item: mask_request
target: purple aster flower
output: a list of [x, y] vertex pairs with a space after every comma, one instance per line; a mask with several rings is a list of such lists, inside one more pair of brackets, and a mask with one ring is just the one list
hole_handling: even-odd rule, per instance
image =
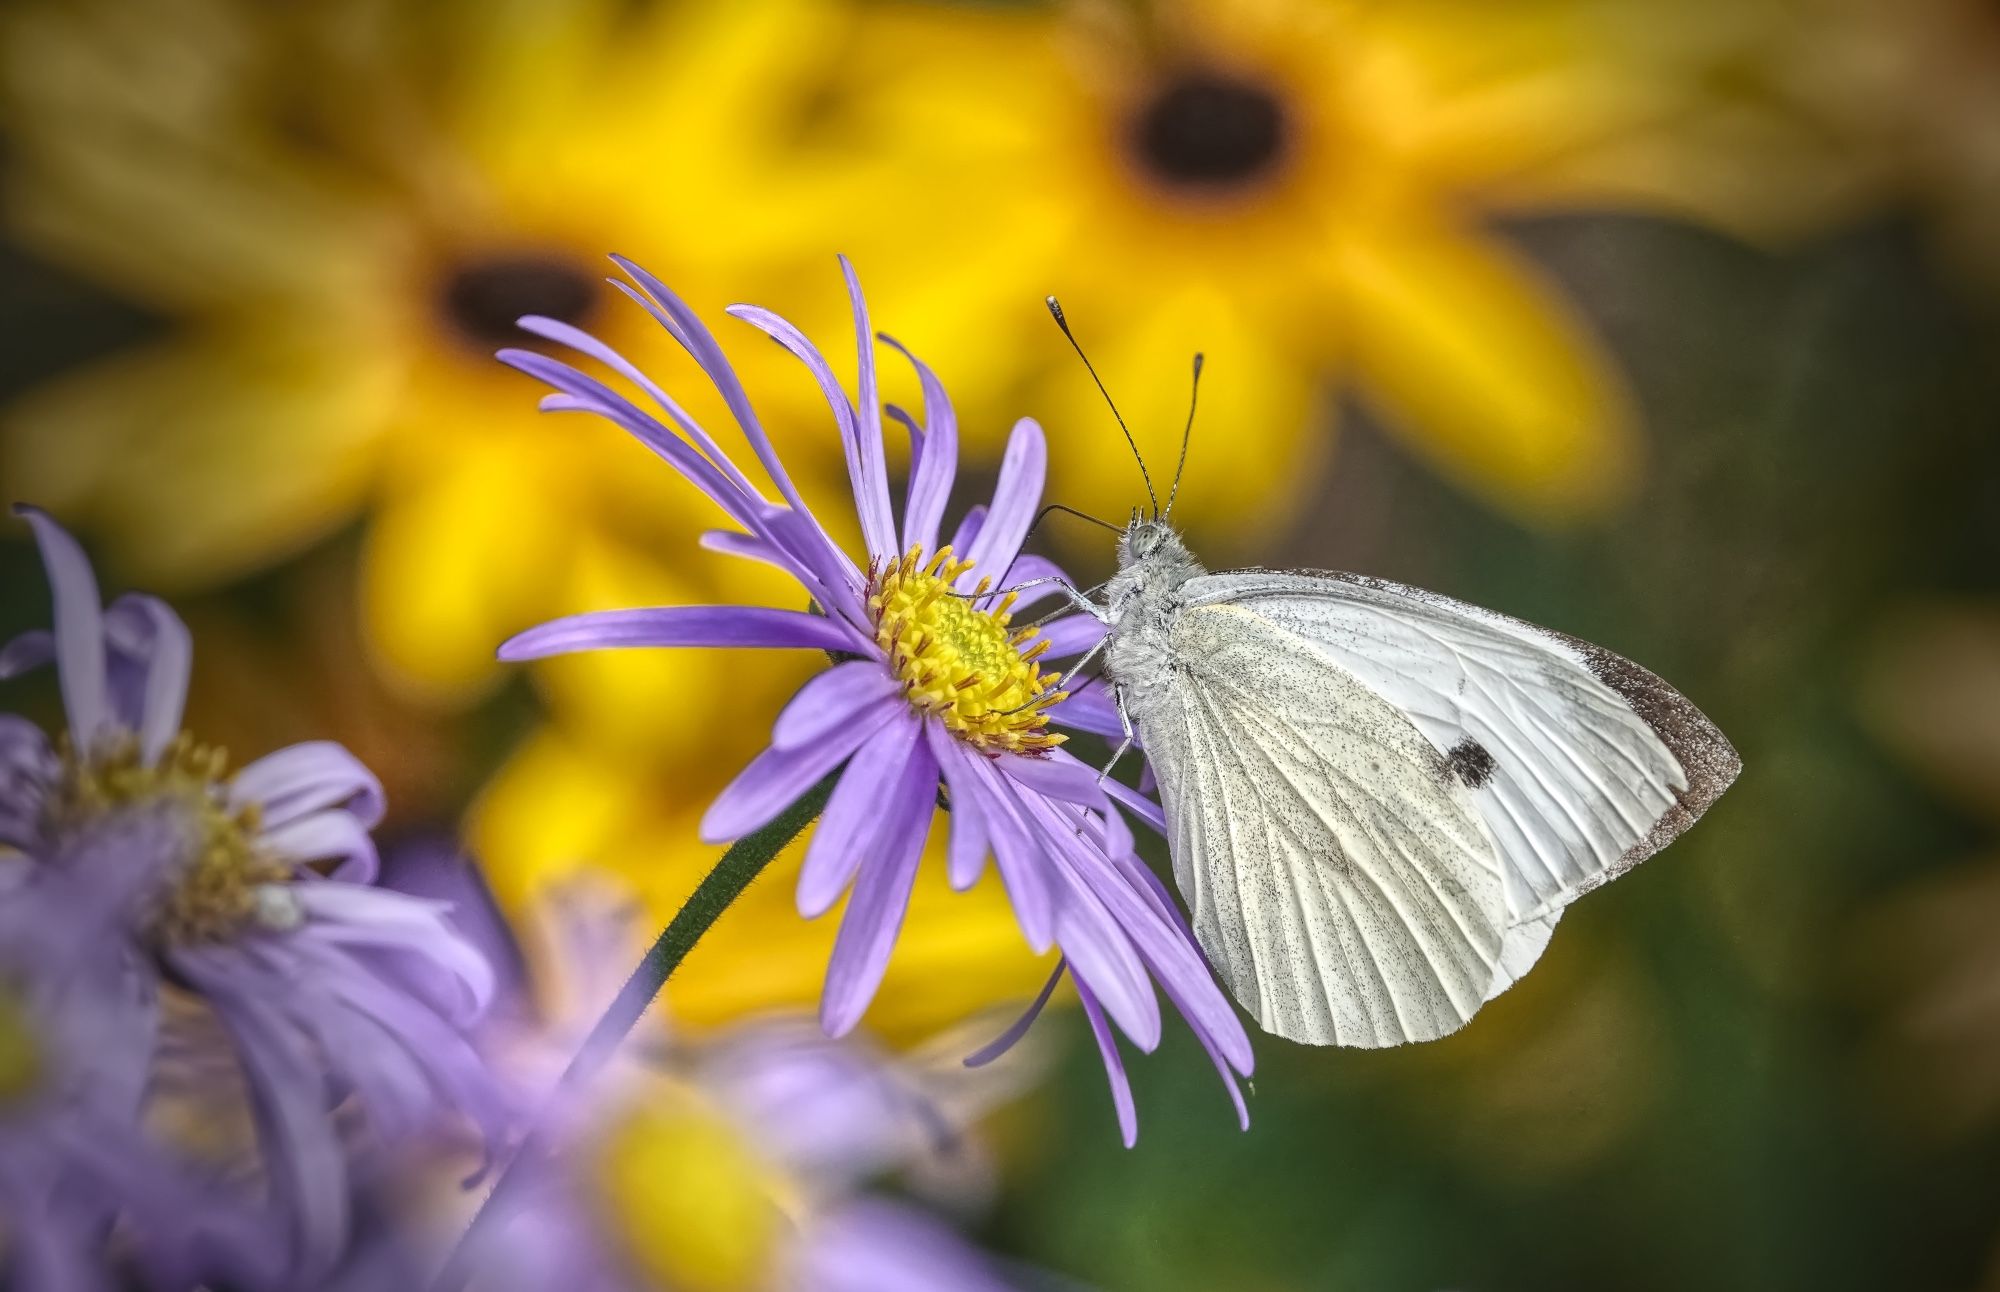
[[[461, 1254], [471, 1286], [498, 1292], [561, 1286], [574, 1292], [642, 1292], [648, 1288], [725, 1287], [793, 1292], [1007, 1292], [1015, 1285], [946, 1223], [916, 1204], [869, 1195], [869, 1182], [893, 1174], [926, 1197], [977, 1149], [964, 1127], [1012, 1087], [950, 1065], [896, 1058], [858, 1037], [829, 1039], [803, 1019], [779, 1016], [749, 1021], [698, 1043], [652, 1034], [650, 1045], [625, 1048], [590, 1086], [551, 1110], [549, 1151], [516, 1165], [509, 1196]], [[635, 910], [595, 884], [570, 884], [548, 906], [549, 1019], [544, 1025], [494, 1039], [523, 1080], [546, 1082], [620, 985]]]
[[[67, 732], [53, 744], [19, 717], [0, 717], [0, 846], [18, 853], [0, 874], [0, 922], [38, 923], [125, 965], [146, 1004], [122, 1042], [94, 1057], [141, 1086], [161, 1052], [156, 997], [163, 991], [188, 999], [227, 1041], [253, 1114], [267, 1192], [290, 1231], [292, 1259], [307, 1273], [321, 1272], [336, 1258], [347, 1235], [345, 1149], [333, 1114], [351, 1095], [378, 1138], [401, 1138], [455, 1110], [484, 1120], [496, 1114], [494, 1086], [464, 1031], [483, 1012], [493, 984], [488, 964], [444, 922], [444, 905], [370, 887], [378, 862], [369, 832], [384, 810], [379, 783], [350, 753], [330, 743], [296, 744], [228, 773], [223, 752], [197, 743], [180, 730], [191, 658], [188, 630], [162, 601], [132, 594], [101, 606], [95, 575], [77, 543], [48, 516], [23, 507], [41, 549], [54, 601], [53, 632], [29, 632], [0, 649], [0, 678], [54, 660], [67, 716]], [[61, 899], [65, 892], [90, 895], [82, 906]]]
[[939, 542], [957, 466], [956, 416], [937, 376], [905, 351], [923, 388], [923, 420], [888, 409], [910, 436], [912, 462], [899, 526], [887, 477], [873, 335], [858, 281], [843, 258], [858, 342], [860, 391], [853, 403], [815, 346], [784, 319], [754, 306], [730, 308], [803, 361], [821, 387], [841, 436], [867, 554], [863, 564], [844, 554], [803, 501], [711, 333], [675, 295], [639, 267], [618, 258], [634, 285], [616, 282], [691, 354], [718, 389], [778, 496], [771, 499], [663, 389], [594, 337], [558, 321], [530, 316], [521, 326], [600, 361], [646, 394], [661, 410], [656, 417], [599, 380], [535, 351], [504, 350], [500, 358], [555, 388], [544, 409], [597, 413], [635, 435], [713, 502], [736, 527], [710, 533], [706, 546], [774, 565], [796, 578], [818, 612], [737, 606], [644, 608], [570, 616], [521, 633], [500, 649], [509, 661], [608, 647], [726, 646], [823, 649], [841, 661], [808, 682], [776, 719], [771, 744], [717, 798], [702, 821], [704, 839], [725, 843], [760, 827], [844, 764], [804, 858], [796, 896], [802, 915], [817, 917], [852, 890], [827, 972], [820, 1019], [832, 1036], [853, 1029], [876, 991], [903, 919], [941, 779], [951, 807], [948, 874], [958, 888], [970, 887], [992, 853], [1027, 942], [1038, 952], [1059, 947], [1103, 1055], [1126, 1142], [1137, 1131], [1114, 1029], [1148, 1052], [1161, 1037], [1156, 982], [1196, 1031], [1248, 1124], [1235, 1076], [1251, 1072], [1249, 1041], [1164, 889], [1133, 854], [1130, 832], [1112, 799], [1159, 828], [1158, 806], [1068, 755], [1050, 724], [1117, 731], [1102, 697], [1058, 691], [1042, 663], [1089, 649], [1105, 630], [1090, 616], [1061, 618], [1039, 630], [1013, 626], [1012, 611], [1059, 591], [1054, 563], [1020, 551], [1040, 501], [1048, 449], [1038, 424], [1024, 418], [1013, 427], [991, 503], [969, 509], [945, 545]]
[[[246, 1286], [268, 1285], [282, 1260], [268, 1216], [187, 1169], [142, 1133], [140, 1123], [156, 1030], [155, 985], [113, 935], [105, 888], [91, 884], [30, 884], [17, 858], [4, 867], [0, 896], [0, 1231], [12, 1239], [0, 1247], [0, 1283], [25, 1289], [96, 1289], [113, 1285], [116, 1257], [108, 1240], [117, 1226], [123, 1247], [156, 1287], [191, 1286], [210, 1279]], [[69, 856], [75, 875], [136, 849], [155, 848], [174, 826], [158, 812], [130, 812], [84, 846], [96, 856]]]

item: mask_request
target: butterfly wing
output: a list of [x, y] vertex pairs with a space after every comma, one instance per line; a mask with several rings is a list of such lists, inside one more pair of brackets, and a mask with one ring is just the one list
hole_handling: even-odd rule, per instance
[[1424, 591], [1362, 576], [1253, 570], [1195, 578], [1184, 587], [1188, 614], [1223, 608], [1258, 619], [1296, 649], [1344, 672], [1405, 717], [1464, 783], [1504, 862], [1512, 944], [1502, 962], [1517, 978], [1539, 953], [1563, 908], [1576, 897], [1622, 874], [1678, 836], [1728, 787], [1740, 769], [1740, 758], [1712, 722], [1674, 689], [1640, 666], [1584, 641]]
[[1178, 882], [1189, 903], [1196, 936], [1239, 1000], [1268, 1031], [1305, 1042], [1378, 1047], [1453, 1032], [1481, 1006], [1496, 979], [1507, 923], [1502, 862], [1481, 821], [1471, 790], [1453, 776], [1447, 762], [1395, 708], [1347, 671], [1299, 643], [1285, 627], [1239, 606], [1218, 604], [1181, 611], [1168, 630], [1172, 666], [1134, 700], [1133, 714], [1161, 787]]

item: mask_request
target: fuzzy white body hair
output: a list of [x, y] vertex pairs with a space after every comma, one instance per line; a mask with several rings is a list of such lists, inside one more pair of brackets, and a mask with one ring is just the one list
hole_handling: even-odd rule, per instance
[[1160, 700], [1171, 677], [1172, 657], [1170, 635], [1184, 585], [1206, 572], [1177, 533], [1162, 521], [1136, 520], [1121, 535], [1118, 546], [1119, 569], [1106, 585], [1106, 617], [1114, 628], [1108, 643], [1105, 667], [1124, 711], [1134, 719]]

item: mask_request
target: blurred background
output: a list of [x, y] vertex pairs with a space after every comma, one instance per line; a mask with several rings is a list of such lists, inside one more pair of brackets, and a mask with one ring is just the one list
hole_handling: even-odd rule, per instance
[[[608, 251], [632, 255], [708, 315], [749, 299], [847, 354], [836, 250], [855, 258], [877, 322], [940, 371], [983, 481], [1015, 416], [1049, 429], [1053, 499], [1119, 518], [1141, 495], [1122, 440], [1040, 303], [1056, 292], [1153, 462], [1172, 459], [1195, 350], [1209, 362], [1179, 514], [1210, 565], [1328, 566], [1410, 581], [1602, 643], [1670, 678], [1736, 741], [1745, 774], [1686, 840], [1572, 911], [1538, 969], [1454, 1038], [1401, 1052], [1316, 1051], [1258, 1037], [1252, 1130], [1239, 1136], [1200, 1051], [1179, 1034], [1134, 1069], [1143, 1138], [1122, 1151], [1081, 1016], [1054, 1016], [1047, 1078], [993, 1119], [998, 1192], [964, 1221], [992, 1251], [1105, 1289], [2000, 1288], [2000, 11], [1982, 0], [1224, 0], [1146, 5], [795, 0], [422, 3], [14, 0], [0, 15], [0, 493], [44, 505], [85, 537], [111, 590], [144, 586], [176, 601], [198, 642], [191, 726], [244, 757], [316, 735], [345, 741], [388, 783], [391, 841], [461, 840], [503, 910], [525, 926], [566, 878], [608, 874], [664, 918], [713, 860], [694, 824], [814, 661], [666, 651], [500, 670], [496, 642], [568, 610], [785, 595], [692, 541], [712, 521], [702, 501], [610, 428], [536, 416], [532, 383], [490, 360], [525, 311], [589, 326], [721, 424], [672, 342], [600, 283]], [[888, 1046], [918, 1046], [1030, 995], [1043, 978], [992, 883], [961, 897], [930, 876], [869, 1023]], [[797, 918], [783, 860], [675, 979], [665, 1009], [691, 1033], [815, 1000], [835, 921]], [[722, 319], [716, 325], [793, 468], [840, 498], [838, 441], [805, 374]], [[45, 621], [47, 595], [23, 531], [0, 543], [0, 635]], [[1056, 517], [1035, 540], [1086, 582], [1110, 572], [1106, 535]]]

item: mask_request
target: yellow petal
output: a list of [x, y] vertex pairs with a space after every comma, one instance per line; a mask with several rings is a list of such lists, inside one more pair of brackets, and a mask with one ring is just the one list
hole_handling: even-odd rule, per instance
[[1385, 212], [1342, 230], [1333, 255], [1357, 387], [1416, 448], [1459, 482], [1528, 520], [1562, 522], [1601, 512], [1624, 497], [1632, 482], [1636, 443], [1626, 395], [1606, 355], [1534, 270], [1500, 244], [1408, 212]]
[[540, 618], [572, 548], [573, 531], [557, 498], [567, 483], [538, 469], [540, 454], [507, 452], [497, 441], [484, 452], [463, 455], [453, 470], [419, 482], [383, 502], [369, 530], [363, 556], [363, 608], [370, 642], [391, 677], [414, 693], [443, 703], [468, 699], [499, 676], [495, 652], [503, 637]]
[[172, 587], [232, 577], [265, 564], [325, 535], [350, 515], [372, 477], [386, 420], [400, 382], [394, 356], [350, 347], [342, 333], [310, 327], [296, 328], [277, 316], [169, 342], [97, 363], [35, 390], [9, 411], [4, 424], [7, 488], [12, 496], [35, 500], [107, 536], [121, 565], [148, 583]]
[[[697, 840], [697, 821], [711, 798], [741, 767], [715, 758], [663, 771], [545, 732], [527, 742], [482, 795], [469, 820], [468, 836], [504, 906], [525, 914], [561, 878], [600, 867], [637, 895], [656, 928], [672, 915], [723, 851]], [[1024, 1002], [1038, 990], [1051, 966], [1025, 946], [1000, 883], [991, 873], [968, 893], [956, 893], [944, 880], [943, 821], [939, 821], [924, 859], [905, 926], [868, 1019], [871, 1028], [904, 1041], [928, 1036], [981, 1010]], [[841, 910], [808, 922], [797, 913], [793, 895], [804, 843], [789, 848], [723, 917], [677, 973], [665, 997], [675, 1022], [707, 1028], [773, 1009], [813, 1010], [818, 1002]], [[766, 717], [744, 716], [761, 727]]]
[[[1109, 290], [1069, 299], [1065, 306], [1133, 434], [1162, 508], [1169, 502], [1188, 413], [1194, 353], [1204, 353], [1205, 367], [1174, 518], [1190, 527], [1209, 529], [1221, 552], [1251, 550], [1290, 520], [1328, 458], [1335, 427], [1333, 403], [1317, 398], [1319, 359], [1216, 285], [1196, 283], [1166, 298], [1133, 282], [1123, 291]], [[1087, 372], [1049, 324], [1044, 377], [1028, 407], [1041, 417], [1050, 437], [1052, 469], [1048, 497], [1121, 524], [1133, 506], [1148, 506], [1145, 484], [1130, 447]]]

